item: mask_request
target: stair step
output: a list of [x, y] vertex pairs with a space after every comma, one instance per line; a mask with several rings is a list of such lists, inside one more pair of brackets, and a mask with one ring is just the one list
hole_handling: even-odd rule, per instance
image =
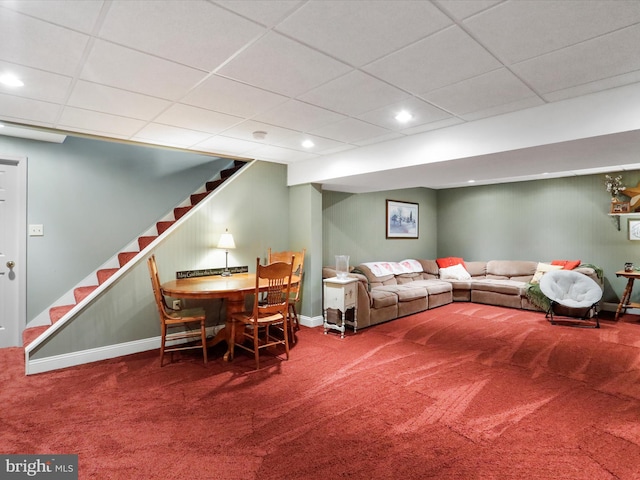
[[50, 327], [48, 326], [38, 326], [34, 327], [28, 328], [24, 330], [22, 336], [23, 342], [23, 346], [26, 347], [31, 343], [45, 331]]
[[175, 221], [160, 221], [162, 222], [157, 222], [156, 226], [158, 233], [158, 235], [160, 235], [166, 231], [169, 227], [175, 223]]
[[96, 285], [94, 286], [89, 286], [79, 287], [75, 289], [74, 290], [74, 295], [76, 302], [76, 303], [80, 303], [85, 298], [95, 290], [99, 287]]
[[205, 187], [207, 191], [213, 191], [225, 181], [224, 179], [219, 179], [221, 180], [218, 180], [206, 182]]
[[225, 179], [231, 176], [237, 172], [241, 167], [242, 169], [243, 164], [239, 165], [237, 165], [231, 168], [223, 170], [220, 173], [221, 179]]
[[138, 244], [141, 252], [144, 248], [145, 248], [157, 238], [157, 236], [142, 236], [138, 238]]
[[120, 269], [116, 268], [113, 268], [111, 269], [106, 269], [98, 270], [97, 275], [99, 285], [103, 284], [108, 279]]
[[187, 206], [183, 207], [178, 207], [174, 208], [174, 216], [175, 220], [178, 220], [192, 208], [192, 206]]
[[76, 306], [74, 305], [65, 305], [63, 306], [58, 306], [50, 308], [49, 313], [50, 318], [52, 325], [59, 320], [71, 310]]
[[204, 199], [210, 192], [208, 191], [206, 192], [196, 194], [192, 194], [190, 197], [191, 203], [193, 205], [195, 205]]
[[139, 252], [122, 252], [118, 254], [118, 259], [120, 267], [122, 267], [131, 260], [137, 256]]

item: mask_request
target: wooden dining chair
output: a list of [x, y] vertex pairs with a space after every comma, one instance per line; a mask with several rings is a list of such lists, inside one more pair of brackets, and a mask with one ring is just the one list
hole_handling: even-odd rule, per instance
[[[232, 314], [231, 318], [230, 353], [230, 359], [233, 359], [235, 346], [254, 353], [256, 369], [260, 369], [259, 354], [260, 350], [278, 345], [284, 345], [287, 361], [289, 357], [289, 341], [288, 314], [292, 273], [293, 269], [293, 256], [286, 262], [275, 262], [264, 266], [260, 264], [260, 258], [257, 258], [256, 267], [256, 281], [252, 311]], [[237, 340], [236, 331], [240, 327], [244, 331], [240, 341]]]
[[294, 342], [294, 329], [299, 330], [300, 326], [297, 308], [296, 308], [300, 300], [300, 295], [301, 291], [306, 249], [299, 251], [291, 251], [273, 252], [270, 247], [268, 250], [268, 263], [272, 263], [278, 261], [288, 261], [292, 256], [294, 257], [293, 274], [299, 277], [299, 281], [291, 285], [291, 296], [289, 306], [289, 323], [291, 339]]
[[[201, 308], [178, 310], [174, 310], [168, 306], [162, 290], [156, 262], [155, 255], [151, 255], [148, 260], [148, 264], [154, 295], [160, 318], [161, 334], [160, 363], [162, 368], [165, 353], [170, 352], [173, 360], [173, 352], [182, 350], [195, 349], [202, 349], [205, 365], [208, 360], [207, 355], [205, 311]], [[199, 324], [199, 330], [192, 329]], [[173, 342], [168, 347], [167, 342]]]

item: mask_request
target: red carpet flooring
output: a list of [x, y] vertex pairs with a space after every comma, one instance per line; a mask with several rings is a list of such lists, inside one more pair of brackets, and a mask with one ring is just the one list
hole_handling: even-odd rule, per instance
[[337, 334], [323, 335], [321, 329], [303, 329], [287, 363], [268, 357], [261, 372], [253, 372], [253, 360], [242, 353], [229, 365], [220, 359], [223, 347], [210, 350], [212, 359], [206, 367], [196, 351], [187, 353], [161, 370], [156, 351], [25, 378], [22, 349], [0, 349], [0, 453], [78, 453], [80, 479], [423, 479], [640, 479], [640, 324], [604, 321], [601, 330], [548, 325], [543, 314], [463, 303], [454, 304], [373, 327], [341, 340]]

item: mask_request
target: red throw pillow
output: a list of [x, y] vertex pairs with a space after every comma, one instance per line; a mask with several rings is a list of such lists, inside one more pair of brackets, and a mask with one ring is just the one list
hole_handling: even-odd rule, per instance
[[442, 258], [436, 259], [439, 268], [445, 268], [453, 266], [460, 264], [464, 267], [466, 268], [466, 266], [463, 259], [459, 257], [444, 257]]
[[572, 270], [576, 268], [581, 264], [580, 260], [571, 261], [567, 260], [553, 260], [550, 265], [558, 265], [563, 266], [564, 271], [565, 270]]

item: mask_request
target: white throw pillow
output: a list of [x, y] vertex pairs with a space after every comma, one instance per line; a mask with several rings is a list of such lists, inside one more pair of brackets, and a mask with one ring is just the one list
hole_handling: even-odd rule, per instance
[[559, 270], [563, 269], [563, 265], [553, 265], [545, 263], [538, 263], [536, 271], [530, 283], [535, 284], [539, 283], [540, 280], [544, 274], [550, 271], [555, 270]]
[[449, 267], [441, 268], [440, 267], [439, 272], [440, 279], [445, 280], [467, 280], [471, 279], [471, 275], [468, 272], [463, 265], [460, 264]]

